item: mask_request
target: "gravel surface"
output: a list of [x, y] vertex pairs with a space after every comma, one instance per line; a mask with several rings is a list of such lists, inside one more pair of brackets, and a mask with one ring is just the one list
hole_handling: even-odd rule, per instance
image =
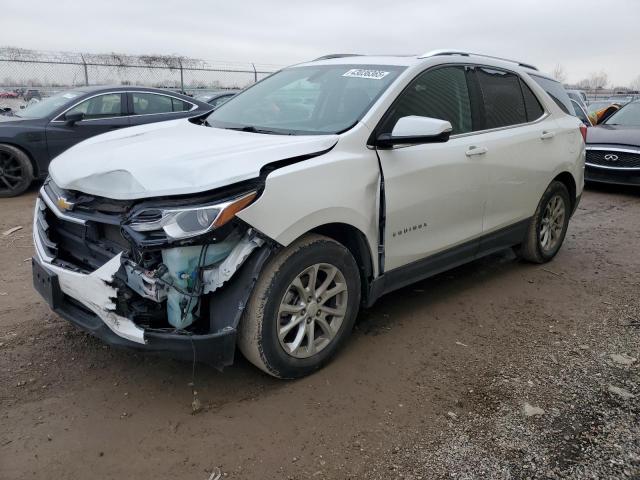
[[[0, 479], [142, 478], [207, 480], [218, 472], [226, 478], [251, 479], [361, 479], [556, 479], [640, 479], [640, 255], [640, 191], [608, 188], [588, 190], [570, 226], [565, 244], [555, 261], [542, 266], [519, 263], [510, 252], [500, 253], [388, 295], [371, 309], [362, 313], [350, 343], [327, 368], [308, 378], [293, 382], [274, 381], [238, 357], [237, 365], [221, 373], [198, 365], [195, 381], [200, 411], [192, 411], [191, 365], [108, 348], [54, 316], [32, 290], [30, 275], [30, 226], [35, 190], [19, 198], [1, 200], [0, 238]], [[1, 233], [21, 224], [24, 228], [5, 236]]]

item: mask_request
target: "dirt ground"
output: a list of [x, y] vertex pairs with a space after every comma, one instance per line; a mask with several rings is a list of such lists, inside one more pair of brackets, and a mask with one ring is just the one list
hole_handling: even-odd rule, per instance
[[[510, 252], [495, 255], [390, 294], [362, 314], [349, 344], [328, 367], [313, 376], [294, 382], [282, 382], [264, 375], [241, 358], [223, 373], [198, 365], [194, 383], [203, 409], [192, 415], [191, 365], [108, 348], [50, 313], [31, 287], [31, 213], [36, 191], [0, 204], [0, 479], [209, 479], [218, 476], [241, 479], [318, 479], [629, 478], [640, 479], [640, 335], [640, 190], [589, 189], [572, 221], [564, 248], [553, 262], [542, 266], [519, 263]], [[1, 233], [19, 224], [25, 228], [5, 237]]]

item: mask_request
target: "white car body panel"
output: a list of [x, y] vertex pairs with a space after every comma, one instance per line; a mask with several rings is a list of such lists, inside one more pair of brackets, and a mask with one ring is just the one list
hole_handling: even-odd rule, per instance
[[[350, 130], [350, 135], [342, 137], [334, 149], [324, 155], [276, 170], [267, 177], [264, 192], [257, 201], [240, 212], [237, 216], [281, 244], [286, 246], [305, 233], [319, 226], [332, 223], [341, 223], [353, 226], [365, 234], [372, 252], [377, 251], [378, 235], [379, 188], [380, 175], [375, 151], [362, 147], [371, 133], [362, 123]], [[377, 271], [377, 257], [373, 255], [374, 271]]]
[[481, 235], [487, 183], [486, 174], [474, 157], [467, 157], [464, 152], [475, 142], [473, 138], [461, 136], [444, 143], [417, 145], [379, 151], [385, 182], [386, 210], [385, 251], [385, 265], [387, 270], [402, 266]]
[[[60, 187], [115, 199], [137, 199], [197, 193], [258, 177], [263, 166], [275, 161], [331, 150], [326, 154], [278, 169], [267, 176], [263, 193], [257, 201], [238, 214], [240, 218], [280, 244], [287, 245], [306, 232], [327, 223], [345, 223], [360, 230], [367, 238], [375, 271], [378, 272], [377, 246], [380, 242], [378, 226], [380, 172], [375, 150], [365, 147], [371, 132], [398, 95], [420, 72], [443, 64], [443, 57], [370, 57], [364, 56], [323, 60], [323, 64], [378, 64], [403, 65], [407, 67], [373, 105], [355, 127], [340, 135], [290, 136], [260, 134], [203, 127], [184, 120], [145, 125], [94, 137], [73, 147], [51, 163], [50, 174]], [[582, 190], [582, 169], [571, 155], [578, 156], [579, 136], [576, 119], [565, 115], [536, 83], [527, 76], [529, 71], [510, 62], [480, 57], [450, 56], [445, 64], [477, 64], [504, 68], [517, 72], [545, 105], [546, 115], [539, 122], [455, 136], [445, 143], [420, 145], [378, 151], [386, 183], [385, 265], [387, 270], [399, 267], [530, 217], [548, 183], [561, 171], [570, 171], [576, 180], [578, 195]], [[397, 233], [427, 224], [428, 235], [402, 236]], [[469, 157], [464, 154], [472, 146], [487, 149], [487, 154]], [[546, 131], [553, 131], [555, 138], [543, 140], [539, 137]], [[299, 68], [313, 62], [290, 67]]]
[[63, 153], [52, 162], [49, 168], [50, 177], [62, 188], [119, 200], [139, 199], [159, 196], [193, 194], [213, 189], [241, 181], [258, 177], [261, 168], [271, 162], [327, 150], [337, 143], [338, 135], [296, 136], [270, 135], [211, 128], [193, 123], [184, 119], [138, 126], [94, 137], [78, 144]]
[[[313, 229], [331, 224], [343, 224], [362, 233], [368, 246], [375, 280], [388, 271], [411, 282], [402, 267], [423, 267], [419, 261], [487, 235], [532, 217], [546, 188], [558, 174], [570, 172], [576, 184], [576, 197], [582, 193], [584, 173], [584, 145], [578, 129], [581, 121], [564, 113], [529, 75], [532, 71], [515, 63], [474, 55], [450, 55], [427, 57], [353, 57], [324, 60], [290, 67], [295, 68], [316, 63], [330, 65], [400, 65], [406, 67], [353, 127], [340, 134], [318, 135], [274, 135], [227, 130], [199, 125], [186, 120], [149, 124], [101, 135], [79, 143], [56, 158], [48, 169], [57, 187], [116, 200], [133, 200], [202, 193], [260, 177], [263, 167], [277, 161], [306, 157], [269, 172], [259, 198], [235, 215], [262, 235], [285, 247]], [[534, 122], [452, 136], [447, 142], [374, 149], [371, 140], [372, 133], [396, 98], [416, 76], [428, 68], [444, 65], [482, 65], [510, 70], [519, 74], [544, 105], [545, 115]], [[112, 303], [113, 289], [107, 283], [120, 259], [111, 261], [90, 275], [77, 274], [52, 265], [38, 252], [46, 267], [59, 275], [61, 288], [99, 316], [115, 333], [136, 343], [145, 342], [142, 334], [131, 321], [115, 316]], [[229, 280], [234, 271], [210, 273], [213, 286]], [[481, 246], [479, 241], [469, 247], [471, 260]], [[380, 238], [382, 210], [385, 214], [384, 238]], [[237, 258], [245, 258], [246, 251], [239, 247]], [[483, 152], [479, 155], [468, 155], [473, 147]], [[519, 241], [518, 235], [509, 247]]]
[[[563, 139], [558, 133], [559, 128], [552, 116], [547, 116], [538, 122], [476, 135], [477, 146], [488, 149], [486, 154], [475, 158], [479, 165], [488, 177], [488, 184], [483, 231], [487, 233], [532, 216], [537, 206], [536, 198], [540, 199], [552, 178], [559, 156], [566, 155], [566, 146]], [[547, 139], [540, 138], [544, 132], [555, 136]], [[576, 134], [580, 135], [576, 127]]]

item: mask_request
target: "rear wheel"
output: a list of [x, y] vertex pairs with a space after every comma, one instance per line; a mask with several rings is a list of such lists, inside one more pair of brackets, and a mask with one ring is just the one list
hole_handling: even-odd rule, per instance
[[33, 169], [30, 160], [26, 154], [17, 148], [10, 145], [0, 144], [0, 197], [10, 197], [19, 195], [25, 191], [30, 185], [33, 180]]
[[307, 375], [320, 368], [327, 363], [345, 341], [353, 327], [360, 303], [360, 276], [355, 260], [346, 248], [328, 237], [313, 234], [306, 236], [280, 252], [269, 263], [261, 273], [251, 297], [239, 328], [239, 348], [248, 360], [269, 374], [279, 378], [295, 378]]
[[558, 252], [565, 238], [571, 213], [571, 201], [569, 193], [565, 185], [557, 181], [553, 181], [545, 192], [530, 223], [526, 239], [517, 251], [522, 258], [533, 263], [544, 263], [550, 261]]

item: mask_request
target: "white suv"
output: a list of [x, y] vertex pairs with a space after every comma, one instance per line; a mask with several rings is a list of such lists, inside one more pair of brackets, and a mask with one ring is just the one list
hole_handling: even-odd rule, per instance
[[527, 64], [459, 51], [438, 51], [419, 56], [375, 56], [333, 55], [283, 69], [236, 96], [207, 116], [141, 126], [98, 136], [78, 144], [55, 159], [37, 201], [34, 223], [34, 285], [58, 314], [109, 343], [222, 366], [232, 364], [236, 345], [251, 362], [273, 376], [290, 378], [306, 375], [324, 365], [347, 339], [361, 306], [369, 306], [385, 293], [501, 249], [513, 247], [526, 260], [545, 263], [557, 254], [583, 189], [584, 127], [566, 108], [571, 105], [561, 85]]

